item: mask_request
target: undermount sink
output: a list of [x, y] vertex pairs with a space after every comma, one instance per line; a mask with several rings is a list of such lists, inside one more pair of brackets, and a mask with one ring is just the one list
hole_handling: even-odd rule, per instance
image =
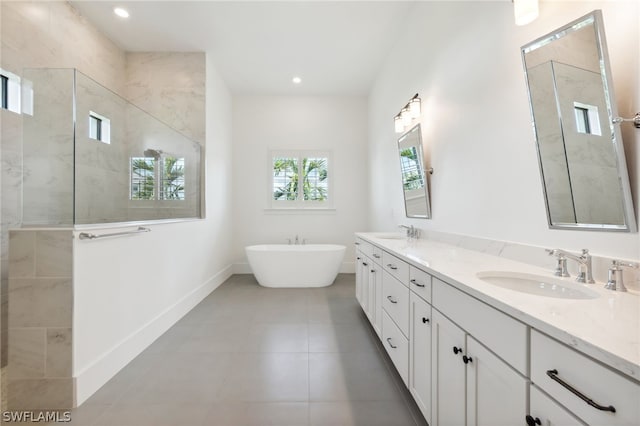
[[594, 299], [599, 297], [598, 293], [588, 288], [581, 284], [563, 280], [553, 277], [524, 273], [505, 271], [485, 271], [475, 274], [479, 279], [493, 285], [518, 292], [547, 297], [565, 299]]
[[396, 233], [376, 233], [372, 235], [376, 238], [383, 239], [388, 239], [401, 240], [406, 238], [406, 236]]

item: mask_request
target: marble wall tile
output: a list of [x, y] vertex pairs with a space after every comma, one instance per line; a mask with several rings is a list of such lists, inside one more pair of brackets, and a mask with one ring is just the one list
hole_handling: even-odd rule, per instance
[[126, 83], [125, 87], [126, 97], [132, 102], [197, 142], [204, 144], [205, 140], [205, 89], [206, 67], [205, 53], [128, 52], [126, 64]]
[[28, 378], [43, 378], [45, 374], [46, 338], [47, 330], [44, 328], [11, 328], [9, 335], [9, 379], [12, 380], [17, 378], [21, 379]]
[[68, 231], [38, 231], [36, 234], [36, 247], [35, 245], [36, 260], [35, 264], [37, 277], [72, 277], [72, 233]]
[[72, 278], [9, 278], [9, 327], [72, 327]]
[[36, 408], [41, 409], [65, 409], [73, 407], [73, 378], [49, 379], [26, 379], [10, 381], [8, 391], [8, 408], [12, 410], [31, 410]]
[[9, 277], [35, 277], [36, 266], [36, 231], [10, 231], [9, 236], [9, 241], [11, 249], [9, 253]]
[[48, 328], [46, 331], [46, 364], [45, 373], [46, 377], [72, 377], [72, 328]]

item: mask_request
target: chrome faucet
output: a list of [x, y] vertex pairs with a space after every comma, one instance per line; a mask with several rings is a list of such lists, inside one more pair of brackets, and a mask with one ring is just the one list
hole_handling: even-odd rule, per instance
[[576, 255], [561, 249], [546, 249], [550, 256], [557, 256], [557, 261], [556, 268], [554, 271], [554, 275], [559, 276], [566, 277], [570, 276], [567, 269], [567, 258], [578, 262], [579, 266], [579, 272], [576, 281], [582, 283], [595, 283], [592, 271], [592, 258], [587, 249], [583, 249], [581, 255]]
[[605, 289], [613, 290], [615, 291], [626, 292], [627, 290], [624, 284], [623, 277], [623, 271], [621, 267], [639, 268], [640, 264], [631, 262], [625, 262], [618, 260], [613, 260], [611, 266], [608, 271], [608, 280], [605, 285]]
[[400, 224], [402, 225], [397, 225], [401, 228], [405, 228], [406, 230], [406, 234], [407, 238], [412, 239], [418, 239], [420, 235], [420, 230], [412, 225], [408, 226], [404, 225]]
[[298, 245], [299, 245], [299, 238], [297, 234], [296, 233], [295, 240], [295, 244]]

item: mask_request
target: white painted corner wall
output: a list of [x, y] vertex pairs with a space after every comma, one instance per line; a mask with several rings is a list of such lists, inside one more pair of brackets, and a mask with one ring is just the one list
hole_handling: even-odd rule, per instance
[[[297, 235], [311, 243], [333, 243], [348, 246], [341, 272], [354, 272], [353, 233], [367, 229], [368, 206], [367, 159], [367, 101], [365, 97], [349, 96], [258, 96], [238, 95], [233, 97], [233, 204], [234, 220], [233, 256], [236, 273], [250, 273], [243, 247], [250, 245], [286, 243], [286, 238], [293, 238]], [[267, 209], [270, 191], [268, 184], [270, 178], [269, 151], [279, 149], [324, 150], [332, 152], [331, 180], [333, 178], [333, 211], [272, 211]]]
[[[587, 246], [596, 255], [633, 259], [640, 259], [640, 239], [637, 233], [593, 232], [548, 229], [520, 50], [521, 46], [595, 9], [602, 9], [618, 106], [620, 115], [631, 116], [640, 108], [640, 50], [639, 41], [640, 5], [636, 2], [541, 2], [539, 19], [521, 28], [514, 24], [512, 3], [508, 2], [416, 2], [400, 36], [380, 72], [369, 98], [369, 187], [372, 230], [395, 230], [398, 223], [412, 224], [424, 230], [458, 234], [535, 246], [560, 247], [576, 251]], [[423, 141], [428, 165], [435, 170], [430, 179], [433, 218], [429, 220], [405, 219], [396, 146], [398, 135], [394, 133], [393, 117], [414, 93], [420, 93], [423, 103], [422, 123]], [[640, 135], [631, 125], [623, 126], [623, 136], [636, 212], [640, 211], [639, 193]]]
[[[74, 265], [73, 374], [76, 381], [76, 400], [79, 405], [213, 290], [232, 274], [231, 243], [232, 239], [231, 184], [231, 96], [212, 61], [207, 56], [206, 77], [206, 219], [175, 223], [150, 225], [152, 232], [128, 237], [89, 241], [74, 240]], [[100, 233], [101, 229], [94, 229], [92, 233]]]

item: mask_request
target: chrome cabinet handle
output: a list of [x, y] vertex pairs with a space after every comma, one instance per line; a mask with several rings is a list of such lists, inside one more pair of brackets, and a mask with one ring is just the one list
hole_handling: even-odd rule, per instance
[[387, 298], [391, 303], [396, 304], [398, 303], [396, 299], [395, 301], [390, 294], [388, 297], [387, 295]]
[[423, 284], [418, 283], [415, 279], [411, 279], [410, 282], [419, 287], [423, 288], [426, 286]]
[[394, 349], [398, 347], [394, 345], [393, 344], [391, 339], [390, 337], [386, 339], [390, 347]]
[[549, 370], [546, 373], [551, 379], [555, 381], [575, 395], [581, 399], [589, 405], [599, 410], [604, 411], [609, 411], [615, 414], [616, 410], [612, 405], [604, 406], [599, 404], [595, 402], [567, 383], [558, 377], [559, 372], [555, 369]]
[[398, 269], [397, 266], [396, 266], [392, 264], [387, 264], [387, 268], [388, 267], [393, 270], [397, 270]]

